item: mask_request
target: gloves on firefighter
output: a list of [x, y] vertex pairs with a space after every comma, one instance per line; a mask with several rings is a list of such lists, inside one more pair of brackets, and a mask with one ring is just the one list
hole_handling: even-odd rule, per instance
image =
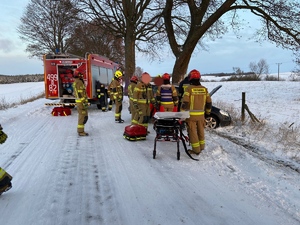
[[118, 102], [122, 102], [122, 98], [118, 98], [117, 100]]
[[139, 115], [142, 115], [143, 114], [141, 110], [141, 108], [140, 110], [137, 103], [133, 103], [133, 107], [135, 108], [136, 112], [138, 112]]
[[205, 112], [205, 116], [209, 116], [211, 111], [211, 109], [207, 109], [206, 107]]
[[183, 102], [181, 106], [180, 111], [187, 111], [188, 109], [188, 103], [187, 102]]
[[7, 137], [7, 136], [1, 129], [0, 132], [0, 144], [2, 144], [6, 141]]
[[88, 99], [86, 98], [82, 101], [83, 107], [83, 109], [87, 109], [88, 107]]
[[160, 106], [162, 106], [158, 103], [154, 105], [157, 111], [160, 111]]
[[88, 101], [87, 97], [84, 97], [82, 100], [83, 103], [88, 103]]

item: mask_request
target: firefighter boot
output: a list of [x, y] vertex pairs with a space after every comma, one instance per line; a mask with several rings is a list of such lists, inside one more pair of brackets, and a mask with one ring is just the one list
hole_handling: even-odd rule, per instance
[[124, 120], [120, 118], [119, 119], [115, 119], [115, 122], [118, 123], [124, 123]]
[[11, 184], [12, 177], [5, 171], [1, 168], [0, 169], [0, 195], [4, 192], [8, 191], [12, 186], [12, 182]]
[[78, 132], [79, 136], [88, 136], [89, 134], [85, 132], [79, 132], [79, 134]]
[[0, 187], [0, 195], [4, 192], [5, 192], [11, 189], [12, 188], [12, 184], [10, 181], [5, 185]]
[[201, 151], [196, 153], [195, 151], [189, 149], [188, 152], [188, 153], [192, 155], [192, 154], [199, 155]]

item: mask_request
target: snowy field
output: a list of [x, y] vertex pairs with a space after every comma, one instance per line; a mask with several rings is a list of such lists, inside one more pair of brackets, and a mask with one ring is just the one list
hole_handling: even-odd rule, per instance
[[0, 101], [8, 103], [18, 103], [24, 100], [26, 100], [36, 96], [39, 95], [44, 92], [44, 83], [42, 82], [37, 83], [39, 84], [33, 82], [30, 82], [26, 83], [6, 84], [0, 84]]
[[[122, 116], [126, 123], [122, 124], [114, 124], [114, 112], [101, 112], [94, 106], [89, 107], [89, 118], [85, 130], [91, 134], [87, 137], [78, 137], [76, 130], [77, 124], [77, 112], [74, 108], [70, 117], [55, 117], [51, 115], [52, 107], [44, 106], [49, 100], [41, 99], [16, 107], [0, 111], [0, 122], [8, 136], [7, 141], [0, 146], [0, 166], [7, 170], [13, 177], [13, 188], [0, 196], [1, 224], [16, 225], [113, 225], [117, 224], [124, 225], [146, 224], [157, 225], [197, 224], [206, 225], [300, 225], [300, 219], [300, 147], [299, 132], [300, 92], [300, 82], [283, 81], [277, 82], [206, 82], [202, 83], [210, 90], [221, 84], [222, 88], [212, 96], [213, 102], [222, 102], [234, 106], [240, 111], [242, 92], [246, 92], [246, 102], [252, 112], [265, 123], [264, 129], [234, 121], [235, 126], [222, 127], [215, 130], [206, 130], [206, 150], [197, 157], [200, 161], [193, 161], [185, 153], [180, 143], [181, 159], [176, 160], [176, 142], [158, 142], [156, 160], [152, 156], [155, 133], [150, 124], [150, 133], [145, 141], [129, 142], [122, 137], [125, 126], [130, 123], [130, 115], [127, 110], [128, 100], [124, 100]], [[43, 81], [38, 83], [27, 83], [0, 85], [0, 98], [12, 101], [40, 94], [44, 89]], [[278, 134], [281, 129], [288, 136]]]

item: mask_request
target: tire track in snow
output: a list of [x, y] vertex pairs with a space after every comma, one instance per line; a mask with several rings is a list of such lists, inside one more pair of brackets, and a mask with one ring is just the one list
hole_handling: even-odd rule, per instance
[[299, 173], [300, 173], [300, 165], [289, 161], [284, 161], [280, 159], [276, 159], [274, 155], [273, 154], [271, 159], [270, 156], [271, 155], [264, 155], [263, 153], [267, 151], [260, 151], [260, 149], [261, 147], [251, 143], [247, 142], [240, 138], [229, 136], [231, 135], [226, 135], [225, 133], [221, 133], [213, 130], [211, 132], [228, 140], [235, 144], [243, 147], [248, 150], [248, 153], [257, 158], [261, 160], [274, 166], [278, 166], [281, 167], [283, 166], [293, 170]]
[[[43, 134], [46, 129], [47, 124], [46, 121], [45, 122], [42, 126], [34, 124], [30, 127], [26, 133], [23, 133], [16, 128], [13, 135], [10, 135], [9, 139], [14, 139], [14, 143], [20, 141], [19, 146], [17, 149], [13, 150], [13, 152], [5, 162], [4, 161], [3, 167], [5, 168], [9, 168], [11, 164], [13, 164], [19, 157], [22, 153], [26, 152], [26, 154], [30, 154], [30, 152], [33, 152], [35, 148], [31, 146], [39, 142], [42, 138], [44, 134]], [[26, 140], [26, 142], [23, 141]]]
[[[6, 121], [9, 125], [13, 122], [19, 125], [18, 127], [14, 126], [6, 129], [10, 132], [7, 132], [8, 136], [7, 142], [13, 141], [16, 142], [20, 142], [18, 148], [13, 150], [12, 154], [10, 155], [8, 159], [4, 161], [2, 167], [7, 169], [22, 153], [24, 151], [33, 151], [30, 148], [31, 143], [35, 143], [39, 141], [36, 140], [40, 140], [45, 132], [47, 124], [49, 125], [46, 120], [45, 115], [45, 109], [37, 109], [33, 108], [25, 114], [25, 117], [20, 110], [20, 115], [9, 119], [10, 120]], [[31, 118], [36, 118], [36, 116], [41, 117], [44, 121], [43, 126], [39, 126], [41, 124], [32, 122], [30, 127], [28, 127], [27, 132], [23, 133], [23, 129], [18, 128], [28, 125], [28, 121], [33, 119]], [[31, 104], [28, 103], [30, 109]], [[17, 106], [14, 110], [18, 110]], [[24, 119], [25, 118], [25, 122]]]
[[[245, 188], [246, 193], [247, 193], [272, 204], [277, 206], [277, 210], [281, 210], [290, 214], [291, 218], [300, 223], [300, 215], [297, 207], [298, 203], [293, 200], [289, 202], [285, 200], [289, 194], [289, 189], [294, 191], [300, 188], [295, 184], [288, 182], [288, 177], [298, 172], [286, 167], [283, 167], [279, 164], [270, 156], [259, 152], [259, 149], [253, 145], [247, 144], [242, 140], [225, 135], [213, 130], [210, 137], [213, 141], [212, 145], [213, 150], [212, 154], [213, 160], [209, 160], [214, 163], [214, 168], [218, 168], [219, 173], [223, 176], [233, 177], [239, 184]], [[224, 138], [232, 146], [231, 149], [226, 149], [221, 146], [224, 144]], [[281, 189], [279, 188], [285, 185], [272, 185], [269, 183], [281, 183], [281, 182], [285, 183], [286, 189]], [[257, 176], [251, 176], [251, 173], [246, 172], [249, 171], [256, 171]], [[270, 166], [274, 167], [274, 170], [269, 170]], [[276, 174], [268, 174], [272, 172], [276, 170]], [[217, 138], [215, 137], [221, 137], [221, 139]]]
[[47, 201], [51, 203], [51, 210], [46, 214], [53, 223], [64, 225], [68, 224], [73, 225], [80, 224], [121, 224], [119, 217], [114, 209], [116, 208], [110, 180], [110, 175], [106, 169], [106, 164], [103, 158], [101, 149], [94, 136], [82, 137], [78, 137], [74, 140], [74, 136], [67, 136], [63, 147], [60, 151], [56, 164], [53, 177], [61, 182], [56, 182], [51, 185], [56, 194], [48, 197]]

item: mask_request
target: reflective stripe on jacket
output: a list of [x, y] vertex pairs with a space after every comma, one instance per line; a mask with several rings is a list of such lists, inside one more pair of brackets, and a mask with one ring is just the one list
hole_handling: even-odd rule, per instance
[[5, 174], [6, 174], [5, 170], [0, 167], [0, 181]]
[[207, 90], [207, 88], [201, 85], [189, 85], [186, 89], [184, 93], [182, 103], [183, 101], [182, 109], [184, 110], [188, 110], [190, 111], [190, 115], [203, 115], [206, 113], [205, 112], [209, 114], [211, 110], [211, 107], [212, 103], [211, 98]]
[[146, 104], [155, 103], [155, 100], [152, 89], [152, 87], [149, 83], [148, 85], [143, 83], [142, 81], [135, 86], [133, 94], [133, 102], [139, 104]]
[[87, 100], [87, 97], [86, 88], [83, 81], [81, 79], [77, 78], [75, 78], [75, 80], [72, 85], [74, 92], [75, 93], [73, 93], [76, 99], [76, 103], [80, 103]]
[[134, 100], [133, 99], [134, 88], [135, 88], [137, 84], [135, 82], [131, 82], [128, 87], [128, 96], [130, 100]]
[[111, 83], [110, 88], [111, 88], [111, 92], [110, 94], [114, 96], [112, 97], [116, 100], [121, 99], [123, 99], [123, 88], [118, 80], [114, 79]]

